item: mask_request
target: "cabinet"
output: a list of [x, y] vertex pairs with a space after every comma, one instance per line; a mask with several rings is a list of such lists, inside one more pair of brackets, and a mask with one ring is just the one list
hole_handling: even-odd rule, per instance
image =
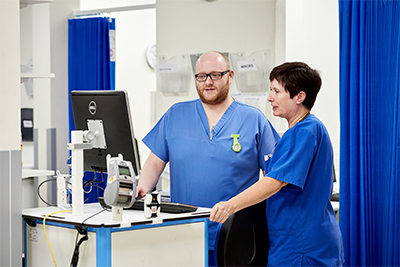
[[23, 209], [22, 215], [25, 221], [24, 226], [24, 237], [26, 252], [26, 266], [51, 266], [53, 262], [51, 255], [46, 246], [51, 243], [54, 258], [60, 266], [69, 266], [72, 250], [77, 234], [74, 226], [79, 226], [88, 229], [88, 240], [80, 245], [79, 266], [160, 266], [207, 266], [208, 260], [208, 217], [211, 209], [199, 207], [197, 211], [189, 213], [169, 213], [161, 212], [157, 218], [145, 218], [143, 211], [135, 210], [123, 210], [123, 222], [113, 221], [111, 211], [102, 212], [102, 208], [98, 202], [84, 205], [84, 214], [80, 217], [69, 212], [59, 213], [54, 216], [48, 216], [46, 222], [47, 236], [43, 229], [43, 221], [45, 216], [62, 210], [57, 207], [50, 207], [30, 209]]

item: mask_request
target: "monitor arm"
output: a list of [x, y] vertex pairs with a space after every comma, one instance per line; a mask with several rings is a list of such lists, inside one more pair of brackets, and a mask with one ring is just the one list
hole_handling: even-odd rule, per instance
[[67, 146], [68, 150], [71, 150], [71, 162], [72, 176], [71, 180], [72, 184], [72, 215], [83, 215], [84, 213], [83, 207], [84, 201], [84, 194], [82, 186], [83, 184], [83, 180], [84, 170], [83, 166], [84, 162], [84, 154], [83, 150], [88, 149], [92, 149], [92, 143], [84, 143], [84, 136], [89, 133], [86, 131], [77, 130], [75, 131], [71, 131], [71, 143], [68, 143]]

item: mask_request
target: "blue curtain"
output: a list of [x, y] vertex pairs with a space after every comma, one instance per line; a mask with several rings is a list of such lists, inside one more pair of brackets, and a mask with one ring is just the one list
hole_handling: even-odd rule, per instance
[[399, 98], [400, 53], [400, 1], [376, 0], [361, 0], [357, 1], [339, 0], [340, 22], [340, 119], [341, 123], [340, 162], [340, 212], [339, 217], [344, 243], [346, 266], [400, 266], [400, 261], [400, 118]]
[[[110, 44], [110, 36], [115, 28], [115, 19], [100, 17], [94, 18], [77, 18], [68, 20], [68, 80], [69, 86], [68, 90], [69, 94], [69, 124], [70, 132], [75, 129], [74, 120], [71, 105], [70, 92], [74, 90], [115, 90], [115, 61], [113, 55], [116, 52], [111, 50], [114, 46]], [[98, 197], [103, 195], [103, 191], [94, 186], [95, 190], [90, 190], [90, 193], [85, 193], [85, 202], [97, 202]], [[94, 174], [90, 172], [85, 172], [84, 183], [94, 179]], [[95, 184], [105, 189], [106, 178], [104, 182]], [[97, 176], [96, 180], [100, 180], [102, 178]]]

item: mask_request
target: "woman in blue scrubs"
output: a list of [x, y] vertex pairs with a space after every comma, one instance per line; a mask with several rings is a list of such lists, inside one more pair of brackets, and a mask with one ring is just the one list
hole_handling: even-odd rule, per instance
[[342, 238], [335, 214], [330, 202], [333, 186], [333, 154], [332, 145], [327, 130], [321, 121], [310, 113], [321, 86], [321, 78], [318, 72], [302, 62], [289, 62], [275, 67], [270, 74], [270, 86], [271, 92], [267, 99], [272, 105], [273, 114], [286, 119], [289, 127], [270, 155], [266, 156], [266, 176], [240, 194], [227, 201], [219, 202], [214, 206], [210, 216], [210, 220], [222, 223], [232, 214], [247, 207], [268, 199], [266, 211], [270, 246], [269, 251], [269, 266], [340, 266], [344, 263]]

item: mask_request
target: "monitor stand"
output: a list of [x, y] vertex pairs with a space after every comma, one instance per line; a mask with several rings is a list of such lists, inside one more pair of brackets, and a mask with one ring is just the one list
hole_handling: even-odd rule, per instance
[[72, 215], [84, 215], [84, 194], [82, 186], [83, 184], [84, 166], [83, 168], [84, 160], [84, 154], [83, 149], [92, 149], [92, 143], [84, 143], [83, 139], [86, 132], [79, 130], [71, 131], [71, 143], [67, 143], [67, 147], [71, 152], [71, 163], [72, 175], [71, 179], [72, 185]]

